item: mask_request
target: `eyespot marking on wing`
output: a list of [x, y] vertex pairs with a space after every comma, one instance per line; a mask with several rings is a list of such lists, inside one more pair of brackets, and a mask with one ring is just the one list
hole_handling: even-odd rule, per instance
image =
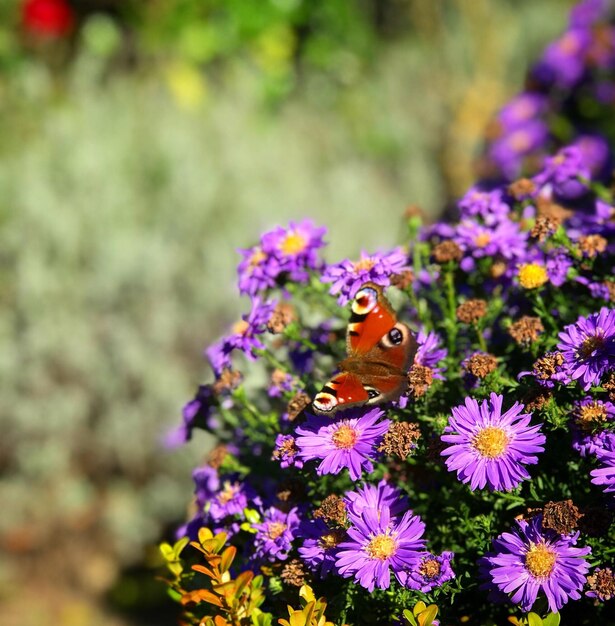
[[371, 287], [364, 287], [357, 292], [351, 306], [352, 313], [358, 316], [364, 316], [373, 310], [378, 304], [378, 292]]
[[329, 412], [335, 409], [338, 404], [338, 400], [333, 394], [323, 391], [316, 395], [313, 401], [313, 405], [315, 409], [321, 412]]

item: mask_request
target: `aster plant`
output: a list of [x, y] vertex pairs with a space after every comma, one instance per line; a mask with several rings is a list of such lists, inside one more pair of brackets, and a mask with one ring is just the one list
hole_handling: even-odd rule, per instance
[[[237, 289], [249, 298], [248, 313], [205, 353], [213, 371], [184, 408], [181, 423], [166, 442], [199, 444], [198, 430], [209, 432], [207, 457], [194, 473], [194, 499], [189, 515], [161, 550], [170, 570], [169, 591], [183, 606], [185, 624], [460, 624], [606, 624], [614, 609], [613, 519], [615, 511], [615, 208], [612, 190], [574, 143], [543, 156], [532, 175], [507, 182], [474, 185], [457, 203], [457, 218], [424, 226], [415, 215], [408, 219], [408, 241], [392, 249], [340, 260], [326, 258], [324, 229], [306, 220], [268, 231], [254, 247], [241, 251]], [[395, 393], [328, 414], [311, 403], [347, 355], [346, 339], [363, 319], [364, 294], [382, 288], [403, 328], [409, 327], [416, 343]], [[546, 52], [537, 75], [568, 91], [587, 78], [583, 64], [564, 65], [570, 51], [559, 42]], [[511, 126], [548, 112], [550, 100], [538, 94], [520, 96], [501, 113]], [[591, 46], [584, 35], [604, 18], [601, 2], [585, 2], [573, 11], [574, 30], [570, 45]], [[374, 338], [374, 346], [393, 345], [404, 337], [398, 329]], [[377, 391], [367, 369], [357, 369], [368, 390]]]

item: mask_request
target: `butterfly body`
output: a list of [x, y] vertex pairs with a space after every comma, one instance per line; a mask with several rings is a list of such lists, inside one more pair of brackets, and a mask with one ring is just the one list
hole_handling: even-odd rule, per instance
[[352, 311], [347, 330], [347, 347], [348, 357], [338, 365], [339, 373], [334, 376], [315, 397], [313, 407], [317, 413], [332, 415], [338, 410], [363, 405], [372, 405], [397, 399], [407, 388], [407, 372], [416, 354], [417, 344], [408, 326], [398, 321], [394, 312], [383, 294], [381, 286], [366, 282], [357, 293], [352, 303]]

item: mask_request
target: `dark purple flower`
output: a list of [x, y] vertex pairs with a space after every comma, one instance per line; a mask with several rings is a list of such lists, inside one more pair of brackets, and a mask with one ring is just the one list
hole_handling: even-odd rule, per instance
[[570, 268], [573, 266], [573, 261], [565, 249], [561, 248], [554, 248], [548, 251], [545, 265], [550, 283], [556, 287], [560, 287], [566, 282]]
[[376, 587], [383, 589], [389, 588], [391, 569], [402, 585], [407, 577], [406, 572], [414, 567], [424, 549], [425, 542], [422, 538], [425, 528], [425, 524], [408, 510], [399, 521], [391, 518], [390, 508], [383, 506], [379, 512], [369, 507], [364, 509], [360, 518], [353, 520], [353, 525], [347, 530], [348, 540], [339, 544], [336, 562], [336, 566], [340, 575], [345, 578], [353, 577], [354, 581], [371, 592]]
[[275, 448], [273, 454], [273, 458], [280, 461], [281, 468], [285, 469], [289, 467], [295, 467], [299, 469], [303, 467], [303, 460], [298, 454], [299, 451], [296, 445], [294, 436], [288, 435], [278, 434], [275, 443]]
[[555, 156], [547, 158], [542, 171], [533, 178], [534, 182], [541, 187], [549, 186], [557, 196], [567, 199], [575, 199], [587, 191], [587, 185], [579, 179], [591, 179], [590, 171], [584, 160], [582, 151], [579, 147], [572, 145], [561, 149]]
[[615, 437], [608, 437], [604, 442], [604, 447], [596, 452], [596, 456], [601, 466], [597, 469], [591, 471], [592, 483], [598, 485], [603, 486], [605, 492], [610, 493], [615, 492]]
[[441, 454], [447, 457], [446, 462], [448, 471], [456, 471], [459, 479], [464, 483], [469, 483], [472, 490], [487, 487], [491, 490], [511, 490], [522, 481], [531, 478], [524, 465], [534, 464], [538, 462], [537, 454], [544, 450], [545, 437], [540, 431], [540, 425], [530, 426], [531, 415], [522, 413], [524, 406], [516, 402], [508, 411], [502, 414], [503, 396], [491, 393], [489, 401], [485, 400], [479, 405], [475, 399], [467, 397], [464, 404], [453, 408], [449, 423], [441, 437], [442, 441], [451, 445], [443, 450]]
[[257, 296], [252, 298], [251, 311], [232, 327], [231, 334], [222, 338], [207, 349], [206, 354], [216, 375], [220, 375], [223, 370], [232, 367], [231, 355], [234, 350], [241, 350], [249, 360], [257, 360], [256, 350], [261, 350], [265, 347], [257, 336], [264, 333], [267, 329], [267, 324], [276, 306], [276, 301], [263, 301]]
[[455, 574], [450, 564], [454, 554], [453, 552], [443, 552], [440, 556], [427, 552], [422, 554], [420, 559], [408, 573], [408, 577], [405, 584], [408, 588], [426, 593], [430, 592], [434, 588], [442, 586], [445, 582], [454, 578]]
[[513, 128], [491, 143], [489, 147], [489, 157], [497, 166], [504, 176], [508, 179], [512, 179], [518, 176], [521, 171], [524, 157], [534, 153], [546, 146], [549, 135], [549, 130], [547, 125], [543, 120], [533, 119]]
[[[556, 612], [571, 599], [576, 600], [582, 597], [580, 593], [585, 583], [589, 565], [585, 557], [591, 553], [591, 547], [578, 548], [574, 547], [580, 534], [562, 535], [551, 530], [543, 529], [541, 514], [526, 520], [518, 520], [517, 525], [512, 531], [504, 533], [493, 540], [494, 552], [487, 554], [479, 561], [482, 575], [488, 582], [482, 587], [507, 595], [512, 603], [520, 605], [523, 612], [531, 611], [539, 593], [545, 594], [550, 612]], [[498, 593], [495, 598], [501, 597]]]
[[254, 491], [236, 477], [230, 476], [222, 479], [220, 488], [216, 494], [209, 501], [208, 505], [204, 505], [212, 520], [218, 522], [229, 516], [240, 516], [243, 520], [244, 512], [248, 505], [256, 499], [256, 495]]
[[585, 134], [577, 137], [573, 143], [580, 151], [582, 161], [588, 169], [592, 178], [598, 177], [604, 172], [605, 168], [611, 159], [611, 153], [608, 142], [605, 138], [599, 135], [593, 135]]
[[372, 459], [376, 456], [378, 446], [389, 427], [390, 420], [379, 421], [385, 413], [377, 407], [366, 411], [362, 409], [356, 409], [345, 412], [333, 422], [329, 417], [309, 416], [307, 421], [296, 430], [296, 445], [299, 450], [299, 456], [305, 460], [322, 459], [317, 469], [318, 475], [337, 473], [344, 467], [348, 469], [352, 480], [359, 480], [363, 469], [369, 473], [373, 471]]
[[526, 123], [538, 118], [547, 112], [549, 106], [548, 99], [545, 95], [533, 92], [524, 92], [512, 98], [498, 113], [497, 118], [504, 132], [518, 128]]
[[546, 47], [540, 61], [533, 70], [534, 77], [544, 84], [549, 85], [553, 84], [561, 88], [572, 88], [582, 79], [586, 68], [586, 53], [591, 43], [591, 34], [588, 29], [575, 27], [567, 31], [558, 39]]
[[432, 331], [427, 333], [421, 328], [416, 337], [418, 348], [414, 360], [415, 364], [431, 368], [434, 379], [444, 380], [443, 372], [447, 369], [442, 362], [447, 358], [447, 349], [442, 347], [442, 339], [436, 332]]
[[240, 293], [246, 294], [254, 296], [263, 291], [275, 286], [277, 277], [280, 273], [280, 266], [278, 260], [269, 254], [265, 253], [260, 245], [247, 249], [237, 250], [243, 257], [237, 269], [238, 275], [238, 285]]
[[183, 422], [178, 428], [174, 429], [165, 436], [164, 442], [167, 447], [171, 448], [176, 447], [190, 440], [192, 436], [193, 429], [198, 426], [202, 427], [206, 427], [212, 411], [215, 396], [211, 385], [200, 385], [194, 398], [185, 404], [182, 410], [182, 416]]
[[208, 502], [212, 500], [220, 488], [220, 479], [216, 469], [208, 465], [204, 465], [196, 468], [193, 472], [192, 476], [195, 484], [195, 494], [196, 504], [198, 508], [202, 509]]
[[278, 560], [282, 561], [287, 559], [294, 538], [300, 522], [296, 507], [286, 513], [274, 507], [270, 507], [263, 513], [263, 519], [261, 523], [253, 524], [253, 528], [256, 532], [254, 539], [254, 557], [260, 559], [272, 562]]
[[610, 4], [609, 0], [583, 0], [575, 5], [571, 10], [570, 15], [570, 27], [588, 27], [601, 20], [607, 17]]
[[354, 492], [350, 492], [346, 493], [345, 500], [348, 516], [351, 521], [358, 519], [360, 520], [362, 514], [365, 509], [372, 509], [378, 511], [384, 506], [388, 507], [392, 518], [395, 518], [403, 512], [408, 511], [408, 501], [407, 497], [403, 495], [401, 491], [389, 484], [383, 479], [376, 486], [368, 484], [363, 485]]
[[339, 263], [325, 266], [321, 280], [326, 283], [332, 283], [329, 293], [333, 295], [339, 294], [338, 303], [342, 306], [352, 300], [361, 287], [367, 282], [372, 282], [385, 287], [389, 285], [391, 276], [400, 273], [407, 268], [408, 260], [407, 253], [400, 248], [387, 253], [378, 253], [370, 255], [362, 251], [360, 260], [356, 262], [345, 260]]
[[572, 447], [583, 457], [596, 454], [604, 448], [607, 439], [615, 437], [615, 433], [606, 430], [615, 420], [615, 405], [608, 401], [600, 400], [589, 396], [575, 403], [572, 414], [571, 425], [571, 430], [573, 437]]
[[319, 574], [321, 578], [326, 577], [330, 572], [334, 570], [338, 546], [345, 537], [345, 530], [331, 529], [320, 519], [314, 520], [306, 520], [302, 522], [298, 535], [304, 538], [303, 545], [298, 549], [299, 555], [301, 558], [311, 570]]
[[615, 367], [615, 310], [604, 307], [598, 312], [585, 317], [579, 317], [576, 323], [566, 326], [563, 331], [559, 333], [560, 342], [557, 347], [564, 357], [570, 376], [573, 380], [579, 380], [586, 392], [593, 384], [598, 385], [603, 375]]
[[316, 270], [319, 266], [318, 250], [325, 245], [323, 238], [327, 229], [323, 227], [316, 227], [311, 220], [306, 219], [299, 222], [290, 222], [288, 228], [278, 227], [263, 235], [261, 242], [263, 251], [278, 262], [280, 272], [287, 272], [292, 281], [306, 282], [309, 278], [308, 269]]

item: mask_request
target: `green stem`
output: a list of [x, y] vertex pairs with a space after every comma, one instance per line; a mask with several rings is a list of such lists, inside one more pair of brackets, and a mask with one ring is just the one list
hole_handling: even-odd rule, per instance
[[447, 302], [448, 306], [448, 316], [449, 320], [448, 331], [448, 336], [449, 354], [454, 354], [456, 351], [457, 327], [456, 318], [456, 298], [453, 271], [448, 267], [444, 272], [444, 278]]
[[483, 353], [487, 353], [488, 351], [486, 342], [481, 329], [480, 329], [478, 325], [475, 325], [479, 346], [481, 350]]

